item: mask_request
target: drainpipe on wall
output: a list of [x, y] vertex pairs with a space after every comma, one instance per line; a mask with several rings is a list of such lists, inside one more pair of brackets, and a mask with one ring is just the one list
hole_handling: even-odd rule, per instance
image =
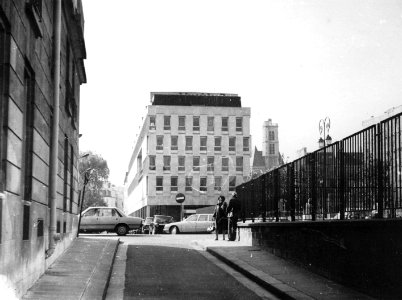
[[49, 248], [45, 256], [49, 257], [54, 253], [56, 245], [57, 211], [57, 182], [58, 160], [59, 121], [59, 101], [60, 93], [59, 89], [60, 83], [60, 65], [61, 31], [61, 0], [54, 0], [54, 25], [53, 23], [54, 41], [53, 66], [54, 66], [53, 80], [54, 84], [53, 89], [53, 95], [54, 99], [53, 104], [53, 117], [50, 156], [50, 167], [49, 190], [50, 221], [49, 230]]

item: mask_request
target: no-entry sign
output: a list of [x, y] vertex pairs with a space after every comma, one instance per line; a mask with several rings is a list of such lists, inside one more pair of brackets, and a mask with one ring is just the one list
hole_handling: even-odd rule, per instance
[[179, 203], [183, 203], [185, 200], [185, 195], [181, 193], [178, 193], [176, 196], [176, 202]]

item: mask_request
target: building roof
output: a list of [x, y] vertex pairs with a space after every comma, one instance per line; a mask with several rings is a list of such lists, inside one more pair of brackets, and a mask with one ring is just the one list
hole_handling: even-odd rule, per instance
[[241, 97], [236, 94], [216, 93], [206, 93], [184, 92], [151, 92], [151, 104], [154, 105], [186, 106], [209, 106], [232, 107], [241, 107]]
[[261, 167], [265, 168], [265, 161], [262, 154], [262, 151], [259, 151], [255, 146], [254, 152], [252, 164], [252, 167]]

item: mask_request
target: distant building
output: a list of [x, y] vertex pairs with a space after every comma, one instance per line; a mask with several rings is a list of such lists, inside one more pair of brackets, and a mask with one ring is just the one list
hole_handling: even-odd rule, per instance
[[269, 170], [279, 166], [281, 157], [279, 151], [279, 138], [278, 123], [272, 123], [272, 119], [269, 119], [263, 123], [262, 155], [265, 161], [265, 165], [268, 171]]
[[102, 188], [101, 193], [103, 196], [104, 201], [106, 202], [108, 207], [115, 207], [119, 208], [124, 211], [124, 187], [119, 187], [109, 182], [105, 182]]
[[171, 215], [178, 221], [181, 207], [175, 200], [176, 194], [182, 192], [185, 196], [184, 209], [193, 212], [199, 208], [215, 205], [219, 195], [229, 196], [230, 192], [235, 190], [236, 185], [243, 183], [244, 177], [250, 174], [250, 108], [241, 107], [241, 98], [235, 94], [185, 93], [151, 93], [151, 104], [147, 108], [147, 114], [133, 151], [125, 181], [125, 209], [131, 215], [138, 216], [143, 218], [157, 214]]
[[255, 147], [252, 154], [251, 159], [252, 160], [251, 165], [252, 166], [251, 171], [252, 177], [256, 177], [262, 174], [283, 164], [284, 163], [279, 151], [279, 135], [278, 124], [272, 123], [272, 119], [269, 119], [263, 123], [263, 132], [262, 147], [262, 151], [260, 151]]
[[307, 147], [302, 147], [301, 149], [297, 150], [296, 155], [297, 153], [297, 158], [300, 158], [307, 155], [309, 152], [307, 151]]
[[373, 116], [369, 119], [365, 120], [362, 122], [362, 126], [365, 128], [375, 124], [379, 123], [384, 120], [391, 117], [396, 115], [402, 113], [402, 105], [395, 107], [393, 107], [384, 112], [385, 113], [376, 117]]
[[[57, 1], [27, 0], [0, 1], [0, 209], [0, 278], [6, 278], [19, 299], [72, 242], [76, 236], [78, 227], [79, 187], [78, 160], [79, 150], [78, 145], [79, 129], [80, 85], [86, 82], [84, 63], [86, 56], [83, 28], [84, 19], [81, 0], [63, 0], [59, 6]], [[62, 17], [57, 23], [57, 16]]]

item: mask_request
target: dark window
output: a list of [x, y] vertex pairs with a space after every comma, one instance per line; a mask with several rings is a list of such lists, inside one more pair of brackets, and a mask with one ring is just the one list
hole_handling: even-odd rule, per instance
[[275, 144], [269, 144], [269, 154], [273, 155], [274, 153], [275, 155]]
[[202, 192], [206, 192], [207, 190], [207, 177], [200, 177], [200, 191]]
[[228, 172], [227, 171], [229, 170], [228, 157], [222, 157], [222, 171]]
[[38, 219], [37, 222], [37, 237], [43, 237], [44, 235], [44, 223], [43, 219]]
[[163, 170], [166, 171], [170, 171], [171, 157], [169, 156], [164, 156], [163, 159], [164, 164], [163, 166]]
[[26, 100], [25, 115], [24, 113], [25, 123], [24, 134], [25, 138], [24, 153], [24, 200], [31, 201], [32, 193], [32, 160], [33, 146], [34, 106], [35, 82], [33, 72], [27, 65], [25, 71], [25, 96]]
[[171, 128], [170, 122], [171, 118], [170, 116], [164, 116], [164, 130], [170, 130]]
[[70, 152], [70, 203], [69, 212], [72, 213], [72, 209], [74, 200], [74, 187], [75, 189], [74, 180], [74, 150], [72, 144], [70, 147], [71, 151]]
[[140, 149], [138, 154], [137, 157], [137, 172], [141, 172], [143, 167], [142, 164], [143, 161], [142, 156], [142, 149]]
[[233, 152], [236, 151], [236, 137], [229, 137], [229, 151]]
[[200, 215], [198, 221], [205, 221], [203, 222], [208, 221], [208, 215]]
[[221, 152], [221, 137], [215, 137], [215, 143], [214, 150], [219, 152], [220, 150]]
[[66, 212], [67, 210], [68, 186], [68, 181], [69, 177], [68, 175], [69, 159], [68, 155], [69, 149], [68, 138], [69, 137], [65, 136], [64, 141], [64, 162], [63, 166], [64, 172], [63, 194], [63, 211]]
[[242, 132], [243, 130], [243, 118], [241, 117], [237, 117], [236, 120], [236, 132]]
[[161, 176], [157, 176], [156, 179], [156, 191], [163, 191], [163, 177]]
[[154, 170], [156, 169], [155, 160], [156, 157], [152, 155], [150, 155], [149, 158], [149, 170]]
[[60, 233], [61, 228], [60, 227], [61, 223], [60, 225], [60, 221], [57, 221], [56, 232], [56, 233]]
[[222, 179], [222, 177], [221, 176], [217, 176], [213, 179], [215, 179], [214, 190], [217, 191], [221, 191]]
[[155, 130], [156, 128], [156, 117], [154, 116], [149, 116], [149, 129], [151, 130]]
[[193, 147], [193, 137], [191, 136], [186, 136], [186, 141], [185, 150], [188, 151], [192, 151]]
[[159, 135], [155, 138], [157, 138], [157, 141], [156, 150], [163, 150], [163, 139], [164, 137]]
[[275, 140], [275, 132], [273, 131], [269, 131], [269, 140]]
[[214, 156], [208, 156], [207, 159], [207, 171], [213, 172], [214, 170]]
[[250, 150], [249, 143], [249, 137], [243, 137], [243, 150], [244, 152], [248, 152]]
[[207, 120], [207, 131], [214, 131], [214, 117], [208, 117]]
[[29, 240], [30, 236], [30, 205], [23, 205], [23, 240]]
[[200, 151], [206, 151], [207, 149], [207, 137], [205, 136], [201, 136], [200, 139]]
[[66, 233], [66, 221], [64, 221], [63, 224], [63, 233]]
[[178, 191], [178, 177], [176, 176], [172, 176], [171, 179], [171, 191]]
[[171, 150], [178, 150], [178, 136], [171, 136]]
[[238, 156], [237, 158], [236, 156], [236, 171], [243, 171], [243, 158], [242, 156]]
[[178, 171], [185, 171], [185, 156], [179, 156], [178, 159]]
[[185, 129], [185, 116], [179, 116], [179, 123], [178, 130], [184, 131]]
[[192, 177], [186, 177], [185, 180], [186, 185], [185, 187], [185, 191], [192, 191]]
[[222, 132], [227, 132], [228, 130], [228, 117], [222, 117]]
[[193, 116], [193, 131], [199, 131], [200, 129], [200, 117], [198, 116]]
[[199, 171], [200, 169], [200, 157], [198, 156], [194, 156], [193, 159], [193, 171]]
[[230, 176], [229, 179], [229, 191], [235, 191], [236, 183], [236, 176]]

